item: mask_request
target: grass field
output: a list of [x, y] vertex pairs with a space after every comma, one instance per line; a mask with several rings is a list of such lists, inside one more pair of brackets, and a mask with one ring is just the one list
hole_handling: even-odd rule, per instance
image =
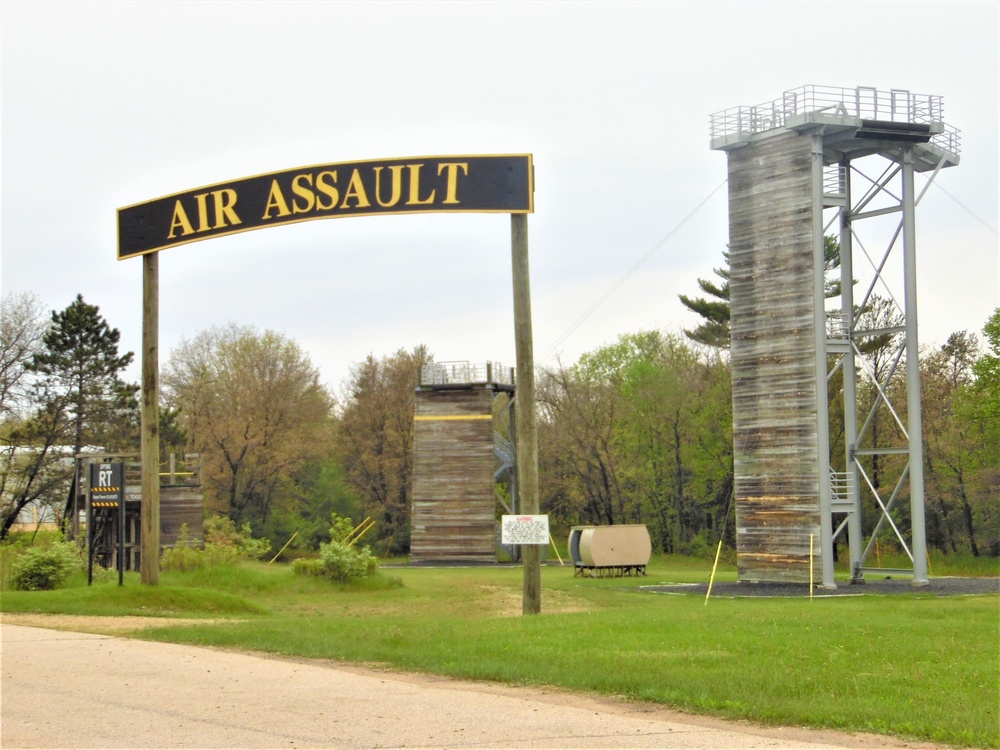
[[[75, 579], [71, 587], [53, 592], [3, 592], [3, 611], [214, 618], [201, 628], [166, 626], [140, 632], [144, 638], [385, 665], [464, 678], [561, 687], [659, 703], [694, 712], [761, 722], [867, 731], [966, 746], [1000, 746], [1000, 596], [935, 597], [915, 593], [891, 597], [861, 596], [826, 599], [737, 599], [640, 593], [640, 584], [707, 581], [710, 564], [700, 560], [654, 558], [647, 578], [575, 579], [570, 568], [544, 567], [542, 616], [520, 617], [522, 576], [520, 568], [390, 568], [378, 582], [352, 588], [334, 587], [323, 580], [293, 576], [287, 566], [248, 563], [189, 574], [163, 573], [159, 588], [143, 587], [130, 575], [123, 590], [110, 583], [87, 588]], [[735, 570], [726, 566], [718, 579], [735, 580]]]

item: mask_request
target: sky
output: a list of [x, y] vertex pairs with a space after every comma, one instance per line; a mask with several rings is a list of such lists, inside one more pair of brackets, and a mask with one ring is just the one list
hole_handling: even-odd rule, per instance
[[[540, 367], [568, 363], [623, 334], [654, 328], [676, 333], [698, 324], [677, 296], [698, 294], [697, 279], [714, 277], [728, 239], [725, 153], [709, 149], [709, 116], [734, 106], [764, 104], [801, 85], [898, 89], [943, 96], [946, 123], [961, 130], [961, 164], [940, 172], [916, 209], [920, 343], [939, 346], [955, 330], [979, 331], [1000, 300], [998, 257], [998, 2], [989, 2], [303, 2], [57, 2], [6, 0], [0, 4], [2, 56], [2, 266], [2, 293], [35, 293], [47, 310], [62, 310], [80, 293], [121, 333], [121, 350], [141, 351], [142, 260], [117, 260], [116, 209], [196, 187], [302, 166], [403, 156], [532, 153], [535, 166], [535, 210], [528, 223], [535, 361]], [[515, 364], [509, 215], [437, 214], [311, 221], [192, 243], [160, 252], [160, 361], [199, 332], [232, 322], [278, 332], [300, 343], [332, 391], [341, 393], [355, 363], [425, 344], [438, 360]]]

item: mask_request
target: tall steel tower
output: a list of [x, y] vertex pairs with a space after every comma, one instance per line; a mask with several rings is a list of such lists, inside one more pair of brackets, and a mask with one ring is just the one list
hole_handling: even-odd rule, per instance
[[[913, 173], [928, 173], [928, 186], [942, 168], [958, 164], [959, 132], [944, 123], [941, 97], [865, 87], [843, 88], [807, 85], [759, 106], [732, 108], [711, 116], [711, 147], [728, 154], [735, 483], [739, 580], [751, 581], [812, 581], [834, 588], [834, 542], [847, 532], [852, 580], [862, 582], [873, 546], [890, 531], [911, 560], [914, 584], [927, 582], [917, 321], [915, 210], [927, 186], [917, 196]], [[823, 263], [829, 235], [840, 242], [840, 305], [828, 312], [828, 281]], [[843, 418], [831, 435], [831, 403], [843, 396]], [[859, 369], [865, 386], [859, 391]]]

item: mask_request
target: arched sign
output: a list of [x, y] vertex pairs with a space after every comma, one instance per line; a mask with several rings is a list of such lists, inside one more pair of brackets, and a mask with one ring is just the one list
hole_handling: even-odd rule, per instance
[[208, 186], [123, 208], [118, 210], [119, 260], [209, 238], [302, 221], [353, 216], [433, 212], [533, 213], [533, 171], [531, 155], [483, 156], [414, 157], [302, 167]]
[[[142, 413], [141, 446], [142, 486], [140, 570], [143, 584], [156, 585], [159, 578], [159, 491], [158, 254], [160, 250], [205, 239], [301, 221], [352, 216], [436, 212], [510, 213], [518, 408], [516, 413], [518, 485], [523, 513], [538, 515], [537, 436], [534, 404], [535, 394], [527, 241], [527, 214], [533, 212], [534, 173], [531, 154], [520, 155], [423, 157], [340, 163], [294, 169], [235, 180], [171, 195], [118, 210], [118, 260], [143, 256]], [[537, 545], [524, 546], [524, 614], [535, 614], [541, 610], [540, 557]]]

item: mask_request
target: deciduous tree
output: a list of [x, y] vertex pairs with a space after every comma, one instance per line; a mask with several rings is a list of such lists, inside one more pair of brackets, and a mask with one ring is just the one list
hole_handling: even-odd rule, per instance
[[409, 524], [413, 466], [413, 442], [414, 396], [420, 367], [433, 360], [425, 346], [419, 345], [409, 352], [401, 349], [391, 356], [378, 359], [371, 355], [353, 368], [339, 414], [338, 450], [345, 463], [347, 479], [378, 524], [377, 537], [382, 546], [393, 553], [405, 553], [409, 548]]
[[971, 456], [973, 472], [970, 482], [973, 516], [985, 535], [987, 552], [993, 556], [1000, 556], [1000, 503], [996, 502], [1000, 494], [1000, 308], [996, 308], [982, 329], [988, 348], [972, 366], [974, 380], [962, 393], [956, 406], [956, 415], [965, 426], [973, 447]]
[[951, 335], [945, 345], [922, 360], [921, 374], [925, 479], [925, 501], [927, 506], [929, 526], [928, 543], [935, 544], [943, 552], [958, 551], [961, 537], [975, 557], [979, 554], [973, 510], [974, 491], [971, 485], [975, 474], [975, 454], [978, 447], [976, 430], [970, 430], [971, 425], [956, 413], [956, 408], [974, 381], [973, 370], [978, 354], [979, 345], [975, 335], [962, 331]]
[[86, 304], [80, 295], [62, 312], [53, 311], [47, 328], [42, 324], [38, 302], [30, 295], [4, 298], [2, 318], [0, 415], [4, 437], [0, 467], [0, 537], [6, 536], [21, 510], [31, 504], [61, 509], [72, 473], [72, 458], [86, 444], [115, 449], [127, 445], [137, 426], [135, 415], [137, 386], [124, 383], [119, 376], [131, 360], [132, 354], [118, 355], [119, 332], [108, 325], [95, 306]]
[[35, 294], [5, 294], [0, 302], [0, 420], [6, 420], [17, 415], [27, 406], [30, 392], [30, 373], [29, 366], [34, 356], [40, 351], [46, 328], [41, 304]]
[[696, 350], [676, 336], [650, 331], [621, 336], [617, 342], [583, 355], [576, 365], [542, 372], [540, 380], [540, 466], [543, 506], [563, 523], [646, 523], [657, 548], [667, 551], [694, 551], [723, 524], [732, 490], [731, 400], [730, 373], [724, 358]]
[[189, 449], [201, 454], [207, 501], [228, 515], [238, 525], [251, 521], [259, 531], [267, 522], [279, 489], [308, 460], [326, 454], [333, 400], [320, 382], [317, 370], [296, 342], [270, 330], [259, 333], [252, 328], [232, 324], [226, 327], [213, 328], [182, 342], [171, 354], [162, 374], [163, 391], [169, 407], [178, 410], [177, 424], [187, 436]]
[[0, 443], [0, 540], [5, 539], [23, 509], [33, 504], [58, 511], [64, 502], [73, 470], [72, 458], [60, 450], [72, 427], [64, 395], [47, 393], [43, 386], [39, 386], [38, 404], [26, 419], [9, 419], [0, 426], [3, 433]]

